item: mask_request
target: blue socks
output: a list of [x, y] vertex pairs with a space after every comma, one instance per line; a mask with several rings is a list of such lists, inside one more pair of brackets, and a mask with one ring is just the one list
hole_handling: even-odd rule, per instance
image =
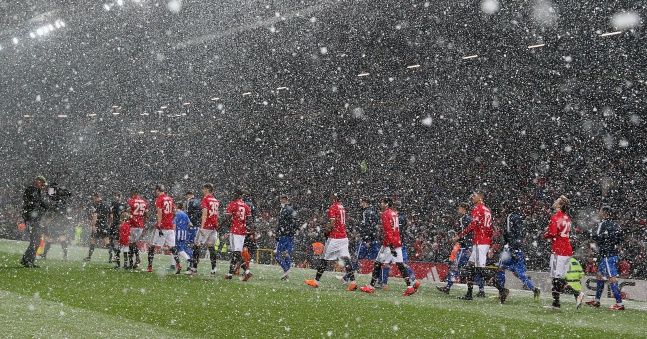
[[610, 288], [615, 298], [617, 304], [622, 304], [622, 298], [620, 290], [617, 282], [613, 283], [610, 283]]
[[601, 298], [603, 292], [605, 281], [603, 280], [597, 280], [597, 282], [595, 300], [599, 302]]

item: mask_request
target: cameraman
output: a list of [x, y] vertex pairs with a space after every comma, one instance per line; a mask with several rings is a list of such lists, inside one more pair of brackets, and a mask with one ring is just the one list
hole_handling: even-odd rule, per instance
[[21, 263], [24, 267], [31, 268], [35, 268], [39, 267], [35, 263], [35, 257], [37, 248], [38, 248], [43, 231], [40, 222], [41, 218], [48, 207], [47, 203], [43, 199], [41, 192], [42, 188], [47, 184], [46, 179], [42, 176], [37, 176], [32, 185], [26, 188], [23, 197], [23, 207], [22, 214], [29, 233], [29, 245], [22, 258]]

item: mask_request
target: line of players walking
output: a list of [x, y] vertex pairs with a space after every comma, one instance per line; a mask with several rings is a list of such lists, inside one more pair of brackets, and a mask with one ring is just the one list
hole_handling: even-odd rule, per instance
[[[316, 270], [315, 277], [304, 282], [314, 288], [320, 287], [320, 280], [330, 262], [340, 263], [346, 271], [343, 280], [349, 291], [359, 290], [366, 293], [374, 293], [376, 288], [387, 284], [390, 264], [395, 264], [406, 283], [405, 297], [413, 294], [421, 287], [413, 271], [407, 264], [408, 258], [406, 248], [401, 238], [401, 224], [406, 223], [398, 211], [397, 204], [389, 198], [382, 198], [379, 203], [381, 210], [379, 217], [368, 198], [361, 199], [360, 204], [363, 209], [356, 259], [374, 259], [372, 276], [369, 284], [359, 287], [354, 279], [358, 261], [352, 262], [350, 253], [346, 211], [338, 194], [332, 193], [324, 231], [326, 240], [323, 252], [313, 265]], [[492, 266], [494, 255], [491, 249], [493, 233], [492, 214], [484, 202], [484, 192], [476, 191], [470, 197], [473, 207], [468, 216], [469, 204], [459, 204], [458, 209], [461, 231], [452, 239], [459, 247], [445, 286], [436, 288], [443, 293], [448, 293], [456, 279], [461, 276], [467, 279], [467, 292], [461, 299], [472, 300], [474, 282], [480, 287], [477, 296], [484, 296], [484, 282], [492, 270], [496, 271], [494, 281], [499, 293], [499, 301], [504, 304], [510, 292], [505, 286], [505, 270], [511, 271], [538, 300], [541, 292], [526, 275], [523, 217], [513, 204], [505, 203], [502, 211], [507, 215], [503, 235], [504, 245], [497, 264]], [[211, 274], [215, 276], [217, 254], [215, 246], [218, 239], [220, 202], [213, 196], [214, 186], [208, 183], [202, 186], [202, 198], [199, 202], [190, 191], [186, 194], [187, 206], [176, 205], [161, 184], [155, 187], [155, 220], [153, 240], [148, 248], [148, 272], [152, 272], [155, 248], [166, 247], [170, 250], [176, 273], [181, 274], [180, 256], [188, 262], [187, 274], [196, 275], [202, 249], [207, 247], [211, 263]], [[106, 206], [99, 195], [95, 195], [92, 210], [93, 239], [87, 260], [91, 257], [97, 239], [103, 239], [108, 245], [117, 268], [121, 267], [120, 256], [123, 252], [124, 268], [138, 268], [141, 264], [137, 242], [141, 239], [149, 211], [148, 202], [132, 189], [130, 199], [124, 204], [118, 195], [110, 207]], [[569, 291], [575, 296], [578, 309], [582, 303], [584, 295], [579, 284], [567, 278], [572, 262], [573, 251], [570, 241], [571, 224], [569, 199], [562, 195], [553, 204], [554, 212], [544, 237], [551, 241], [550, 276], [552, 280], [552, 308], [560, 308], [560, 294]], [[586, 304], [599, 308], [601, 295], [607, 280], [616, 300], [612, 310], [624, 310], [617, 279], [617, 248], [623, 238], [618, 225], [612, 221], [610, 208], [604, 207], [599, 210], [600, 226], [590, 234], [597, 246], [600, 257], [596, 298]], [[225, 278], [230, 280], [240, 268], [243, 282], [252, 278], [248, 261], [242, 257], [247, 238], [252, 233], [246, 222], [251, 216], [251, 207], [243, 200], [244, 194], [239, 189], [225, 209], [225, 217], [230, 223], [229, 236], [230, 266]], [[287, 280], [292, 263], [294, 236], [297, 230], [296, 213], [287, 196], [281, 196], [275, 251], [277, 261], [283, 270], [282, 280]], [[383, 239], [380, 247], [377, 238]]]

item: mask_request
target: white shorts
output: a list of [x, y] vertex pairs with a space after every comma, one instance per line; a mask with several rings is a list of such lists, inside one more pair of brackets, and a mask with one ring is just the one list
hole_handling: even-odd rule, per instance
[[562, 256], [554, 254], [551, 254], [550, 263], [550, 278], [564, 278], [567, 273], [569, 269], [570, 263], [570, 256]]
[[473, 244], [471, 253], [469, 259], [470, 262], [474, 263], [475, 267], [477, 267], [482, 268], [486, 266], [487, 256], [488, 253], [490, 248], [490, 245], [474, 245]]
[[402, 247], [399, 247], [394, 249], [397, 254], [396, 258], [392, 254], [389, 247], [381, 246], [380, 250], [376, 259], [379, 262], [384, 264], [399, 263], [403, 263], [403, 260]]
[[131, 227], [130, 230], [130, 234], [129, 239], [130, 243], [135, 243], [141, 239], [143, 232], [143, 228], [139, 228]]
[[232, 252], [242, 252], [244, 245], [245, 239], [245, 235], [241, 235], [229, 233], [229, 251]]
[[123, 244], [120, 248], [120, 251], [123, 253], [129, 253], [129, 246], [123, 246]]
[[167, 246], [170, 248], [175, 247], [175, 230], [162, 230], [162, 235], [159, 234], [159, 230], [155, 229], [157, 230], [154, 230], [154, 235], [152, 244], [157, 247], [160, 247]]
[[324, 255], [324, 259], [329, 261], [333, 260], [337, 260], [344, 257], [350, 258], [349, 247], [349, 242], [348, 238], [336, 239], [328, 238], [325, 244]]
[[195, 241], [197, 245], [201, 246], [205, 244], [209, 246], [211, 246], [215, 245], [218, 235], [217, 231], [215, 230], [200, 229], [196, 237], [196, 241]]

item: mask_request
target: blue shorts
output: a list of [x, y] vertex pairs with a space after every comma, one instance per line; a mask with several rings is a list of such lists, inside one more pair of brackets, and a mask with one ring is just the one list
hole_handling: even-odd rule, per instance
[[608, 257], [602, 257], [598, 264], [598, 273], [605, 278], [616, 277], [618, 276], [618, 256], [610, 256]]
[[293, 251], [293, 237], [287, 236], [283, 236], [278, 238], [276, 248], [276, 252], [278, 253], [287, 252], [291, 254]]
[[176, 247], [178, 251], [179, 252], [183, 252], [183, 251], [188, 253], [189, 243], [189, 242], [182, 240], [184, 241], [176, 241]]
[[402, 247], [402, 254], [404, 264], [409, 262], [408, 257], [408, 253], [406, 245], [403, 242]]
[[187, 242], [192, 244], [193, 243], [195, 242], [197, 233], [198, 233], [199, 228], [197, 227], [191, 227], [188, 229], [187, 236]]
[[367, 243], [360, 241], [357, 247], [357, 260], [364, 259], [374, 260], [377, 258], [380, 248], [379, 241], [374, 241]]
[[460, 248], [458, 252], [457, 253], [455, 261], [453, 267], [454, 270], [458, 270], [465, 266], [468, 263], [470, 255], [470, 249], [466, 248]]
[[526, 272], [526, 268], [525, 257], [523, 251], [518, 249], [519, 250], [515, 250], [505, 251], [501, 253], [501, 257], [498, 264], [499, 268], [515, 272]]

